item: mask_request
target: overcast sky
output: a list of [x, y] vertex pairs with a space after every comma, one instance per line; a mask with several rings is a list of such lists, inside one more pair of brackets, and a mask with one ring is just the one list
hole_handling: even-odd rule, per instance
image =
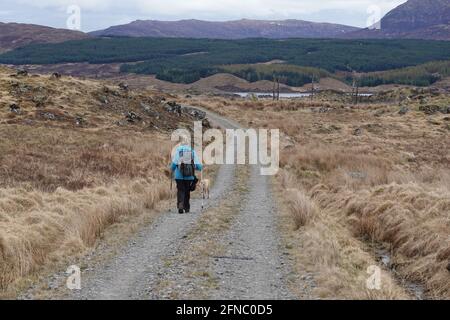
[[0, 0], [0, 22], [12, 22], [31, 23], [63, 28], [66, 28], [68, 16], [67, 10], [70, 5], [78, 5], [81, 10], [81, 31], [91, 31], [105, 28], [112, 25], [123, 24], [139, 19], [169, 20], [196, 19], [219, 21], [247, 18], [254, 19], [279, 20], [284, 19], [297, 19], [321, 22], [331, 22], [363, 27], [367, 26], [368, 20], [379, 14], [383, 15], [407, 0], [124, 0], [18, 0], [12, 1]]

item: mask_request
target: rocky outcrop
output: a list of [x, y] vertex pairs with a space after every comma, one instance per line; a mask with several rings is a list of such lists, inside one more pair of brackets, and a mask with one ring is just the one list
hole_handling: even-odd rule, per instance
[[184, 114], [188, 115], [194, 119], [200, 121], [206, 119], [206, 112], [204, 112], [198, 109], [191, 107], [187, 106], [183, 106], [175, 102], [168, 102], [165, 106], [165, 110], [170, 113], [174, 113], [179, 115]]
[[380, 23], [381, 29], [365, 29], [345, 34], [343, 37], [348, 38], [406, 38], [444, 40], [450, 40], [450, 1], [446, 0], [410, 0], [391, 11], [383, 17]]
[[428, 115], [432, 115], [435, 114], [439, 112], [445, 114], [450, 114], [450, 106], [440, 107], [442, 106], [436, 105], [427, 105], [425, 106], [421, 106], [419, 107], [419, 111], [421, 111]]

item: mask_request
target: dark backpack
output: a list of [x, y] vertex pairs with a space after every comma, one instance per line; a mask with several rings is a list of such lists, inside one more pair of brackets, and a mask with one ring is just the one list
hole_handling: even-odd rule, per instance
[[[190, 156], [190, 161], [186, 161], [180, 163], [179, 167], [181, 174], [184, 178], [189, 177], [193, 177], [195, 174], [195, 165], [194, 161], [193, 152], [189, 151]], [[185, 153], [184, 151], [180, 151], [180, 159], [186, 158], [185, 157]], [[186, 154], [187, 158], [189, 155]]]

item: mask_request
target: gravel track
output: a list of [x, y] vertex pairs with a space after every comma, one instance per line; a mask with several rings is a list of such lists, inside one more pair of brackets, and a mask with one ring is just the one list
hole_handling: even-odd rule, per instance
[[228, 244], [228, 249], [226, 255], [215, 260], [215, 269], [220, 281], [219, 289], [214, 295], [214, 299], [249, 299], [264, 300], [295, 299], [289, 289], [286, 280], [289, 270], [285, 264], [285, 260], [281, 253], [283, 252], [279, 241], [274, 203], [271, 196], [271, 190], [267, 177], [259, 175], [259, 167], [252, 167], [249, 183], [251, 188], [242, 206], [239, 214], [232, 228], [224, 238], [223, 242]]

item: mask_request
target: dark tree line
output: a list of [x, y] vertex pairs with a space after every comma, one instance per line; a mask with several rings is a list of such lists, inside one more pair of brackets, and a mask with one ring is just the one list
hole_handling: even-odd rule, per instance
[[[53, 44], [30, 45], [0, 55], [0, 63], [9, 64], [50, 64], [74, 62], [105, 63], [124, 63], [121, 71], [142, 74], [156, 74], [159, 79], [182, 83], [191, 83], [203, 77], [223, 71], [223, 66], [238, 64], [252, 64], [274, 60], [281, 60], [290, 65], [319, 68], [332, 73], [351, 69], [361, 73], [382, 71], [420, 65], [431, 61], [446, 60], [450, 57], [450, 42], [417, 40], [335, 40], [313, 39], [290, 39], [282, 41], [266, 39], [225, 40], [157, 38], [97, 38]], [[437, 76], [426, 69], [400, 73], [372, 74], [361, 79], [362, 85], [374, 85], [386, 83], [408, 82], [424, 86], [435, 81]], [[281, 70], [276, 75], [287, 79], [288, 84], [296, 86], [311, 82], [312, 75], [300, 71]], [[260, 72], [250, 67], [237, 71], [238, 75], [250, 81], [265, 80], [272, 80], [274, 73]]]

